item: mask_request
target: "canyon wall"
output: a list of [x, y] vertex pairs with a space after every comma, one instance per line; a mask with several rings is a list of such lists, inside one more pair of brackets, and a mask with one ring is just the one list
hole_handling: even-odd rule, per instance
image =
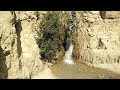
[[[42, 21], [46, 19], [47, 11], [0, 11], [0, 78], [5, 79], [5, 78], [12, 79], [29, 79], [33, 77], [39, 73], [44, 69], [44, 65], [41, 59], [40, 52], [41, 51], [38, 44], [37, 39], [40, 38], [41, 38], [42, 34], [40, 29], [41, 23]], [[62, 58], [63, 54], [64, 54], [64, 50], [58, 50], [57, 48], [56, 52], [56, 56], [58, 59]], [[63, 31], [61, 32], [60, 33], [64, 36], [64, 20], [63, 16], [57, 16], [60, 18], [60, 22], [62, 23], [61, 27], [63, 27], [61, 30]], [[38, 35], [38, 32], [41, 33], [41, 36]], [[60, 12], [63, 13], [64, 15], [64, 12]], [[60, 26], [58, 27], [60, 28]]]
[[89, 65], [94, 66], [98, 66], [102, 64], [112, 64], [116, 63], [119, 64], [120, 62], [120, 27], [120, 12], [118, 11], [83, 11], [78, 11], [76, 14], [76, 21], [77, 27], [75, 31], [74, 32], [74, 42], [75, 46], [74, 48], [73, 55], [74, 59], [78, 59], [75, 61], [83, 62]]
[[18, 11], [14, 12], [6, 11], [1, 11], [0, 14], [0, 32], [1, 38], [0, 42], [1, 48], [1, 55], [2, 57], [0, 59], [0, 78], [30, 78], [41, 71], [43, 66], [41, 59], [40, 61], [39, 49], [36, 43], [35, 36], [35, 30], [38, 29], [38, 25], [39, 21], [37, 21], [37, 17], [33, 14], [36, 12], [32, 12]]
[[[51, 27], [46, 26], [46, 29], [47, 28], [53, 31], [54, 27], [56, 28], [58, 34], [55, 35], [56, 38], [52, 37], [52, 38], [46, 41], [45, 41], [51, 49], [51, 53], [54, 47], [55, 55], [51, 59], [59, 61], [62, 60], [65, 53], [64, 46], [66, 31], [68, 30], [67, 23], [68, 16], [67, 15], [64, 11], [60, 11], [56, 14], [59, 19], [57, 24], [52, 21], [53, 22], [52, 24], [50, 20], [48, 16], [47, 18], [48, 12], [49, 11], [0, 11], [0, 78], [7, 79], [19, 79], [28, 79], [32, 78], [37, 75], [43, 70], [44, 70], [44, 64], [41, 58], [40, 52], [43, 50], [41, 49], [38, 40], [40, 40], [44, 35], [41, 31], [42, 27], [41, 26], [45, 22], [49, 21], [48, 25], [51, 25]], [[76, 14], [76, 18], [74, 19], [75, 27], [73, 33], [73, 42], [74, 46], [73, 53], [73, 57], [76, 61], [81, 62], [83, 62], [91, 66], [95, 66], [96, 67], [102, 64], [119, 64], [120, 62], [120, 29], [119, 31], [120, 25], [120, 12], [118, 11], [77, 11]], [[57, 20], [55, 16], [55, 19], [53, 16], [54, 20]], [[53, 42], [48, 42], [52, 40], [53, 38]], [[39, 31], [39, 36], [38, 34]]]

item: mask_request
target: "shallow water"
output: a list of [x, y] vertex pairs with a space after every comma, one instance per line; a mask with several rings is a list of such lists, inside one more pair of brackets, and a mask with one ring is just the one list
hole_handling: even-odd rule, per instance
[[96, 68], [91, 67], [84, 64], [74, 62], [74, 64], [67, 64], [63, 62], [59, 62], [61, 63], [57, 64], [50, 68], [52, 72], [53, 75], [60, 79], [120, 79], [120, 74], [117, 74], [112, 72], [108, 70]]

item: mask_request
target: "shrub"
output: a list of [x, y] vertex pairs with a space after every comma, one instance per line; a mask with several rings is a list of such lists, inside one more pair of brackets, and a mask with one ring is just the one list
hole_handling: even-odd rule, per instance
[[[40, 51], [41, 59], [44, 60], [49, 60], [49, 61], [53, 59], [56, 55], [56, 52], [61, 50], [62, 46], [63, 48], [64, 36], [61, 29], [62, 23], [61, 24], [59, 16], [60, 12], [54, 11], [56, 12], [51, 11], [51, 12], [49, 11], [47, 15], [46, 15], [44, 20], [42, 22], [40, 26], [40, 30], [40, 34], [39, 34], [41, 37], [38, 41], [40, 50], [42, 51]], [[41, 35], [40, 35], [41, 33], [43, 34]]]

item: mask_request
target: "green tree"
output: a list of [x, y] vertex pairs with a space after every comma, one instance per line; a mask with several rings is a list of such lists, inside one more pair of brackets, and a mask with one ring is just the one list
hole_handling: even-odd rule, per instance
[[43, 60], [47, 60], [51, 61], [56, 55], [56, 52], [61, 49], [63, 45], [61, 44], [64, 42], [64, 38], [61, 32], [62, 31], [60, 27], [61, 27], [61, 24], [59, 20], [60, 18], [59, 19], [60, 12], [54, 11], [49, 11], [45, 18], [42, 22], [40, 26], [40, 30], [42, 34], [42, 36], [39, 40], [39, 47], [41, 51], [40, 50], [41, 59]]

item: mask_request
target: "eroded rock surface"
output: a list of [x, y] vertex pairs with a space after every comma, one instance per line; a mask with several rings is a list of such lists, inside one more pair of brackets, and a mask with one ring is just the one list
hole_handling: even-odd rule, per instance
[[[41, 60], [40, 59], [39, 50], [38, 46], [36, 42], [35, 36], [36, 34], [35, 30], [37, 30], [40, 19], [38, 21], [37, 18], [38, 18], [35, 14], [34, 16], [35, 11], [28, 12], [16, 11], [14, 13], [9, 11], [3, 12], [1, 10], [0, 15], [0, 35], [1, 41], [0, 39], [1, 51], [3, 57], [4, 55], [3, 59], [2, 57], [0, 58], [1, 62], [0, 66], [2, 67], [6, 67], [7, 68], [7, 72], [5, 68], [2, 69], [1, 67], [0, 72], [1, 73], [0, 75], [4, 76], [7, 78], [31, 78], [42, 70], [43, 64]], [[39, 13], [41, 15], [42, 13], [43, 12]], [[4, 72], [5, 70], [6, 72]]]
[[[77, 12], [77, 26], [78, 26], [76, 31], [74, 32], [77, 33], [73, 35], [77, 36], [75, 38], [76, 41], [75, 46], [73, 53], [73, 57], [75, 57], [79, 61], [84, 62], [89, 65], [98, 66], [102, 64], [108, 64], [120, 63], [120, 39], [119, 41], [120, 35], [120, 29], [119, 31], [120, 25], [120, 19], [118, 18], [120, 15], [118, 11], [115, 12], [115, 11], [112, 12], [108, 11], [100, 13], [99, 11], [91, 11], [86, 12], [82, 11], [81, 12]], [[102, 14], [106, 14], [104, 15], [101, 17]], [[105, 18], [102, 18], [103, 17]]]
[[[37, 33], [40, 32], [40, 27], [41, 23], [46, 17], [47, 11], [0, 11], [0, 78], [4, 79], [8, 78], [9, 79], [13, 78], [13, 79], [17, 78], [28, 79], [32, 78], [38, 75], [40, 75], [40, 72], [44, 70], [44, 65], [41, 59], [40, 53], [40, 49], [38, 46], [37, 39], [42, 37], [38, 37]], [[75, 30], [73, 32], [73, 45], [74, 43], [73, 55], [74, 59], [77, 59], [77, 61], [83, 62], [91, 66], [103, 68], [103, 67], [107, 68], [111, 68], [113, 67], [115, 72], [120, 72], [117, 67], [120, 63], [120, 29], [119, 31], [120, 25], [120, 12], [118, 11], [77, 11], [76, 14]], [[63, 35], [63, 41], [65, 37], [65, 33], [67, 29], [66, 21], [67, 17], [64, 16], [65, 12], [63, 11], [60, 17], [60, 14], [59, 16], [60, 20], [58, 20], [62, 23], [57, 27], [60, 28], [60, 35]], [[62, 45], [62, 49], [57, 48], [55, 60], [57, 60], [62, 59], [64, 54], [64, 49]], [[106, 66], [106, 65], [110, 65], [111, 66]]]
[[[37, 39], [42, 37], [40, 36], [38, 36], [38, 32], [41, 33], [40, 30], [40, 26], [43, 19], [46, 19], [46, 16], [48, 12], [44, 11], [1, 11], [0, 14], [0, 78], [14, 78], [12, 79], [22, 78], [29, 79], [33, 77], [42, 71], [44, 68], [43, 62], [42, 62], [40, 54], [40, 49], [38, 46]], [[60, 21], [62, 24], [63, 25], [58, 27], [58, 28], [62, 27], [60, 34], [64, 36], [64, 20], [63, 16], [57, 16], [60, 17]], [[64, 50], [56, 50], [56, 58], [57, 60], [60, 58], [62, 59], [64, 52]], [[60, 12], [63, 13], [65, 12]], [[64, 40], [64, 37], [63, 38]]]

